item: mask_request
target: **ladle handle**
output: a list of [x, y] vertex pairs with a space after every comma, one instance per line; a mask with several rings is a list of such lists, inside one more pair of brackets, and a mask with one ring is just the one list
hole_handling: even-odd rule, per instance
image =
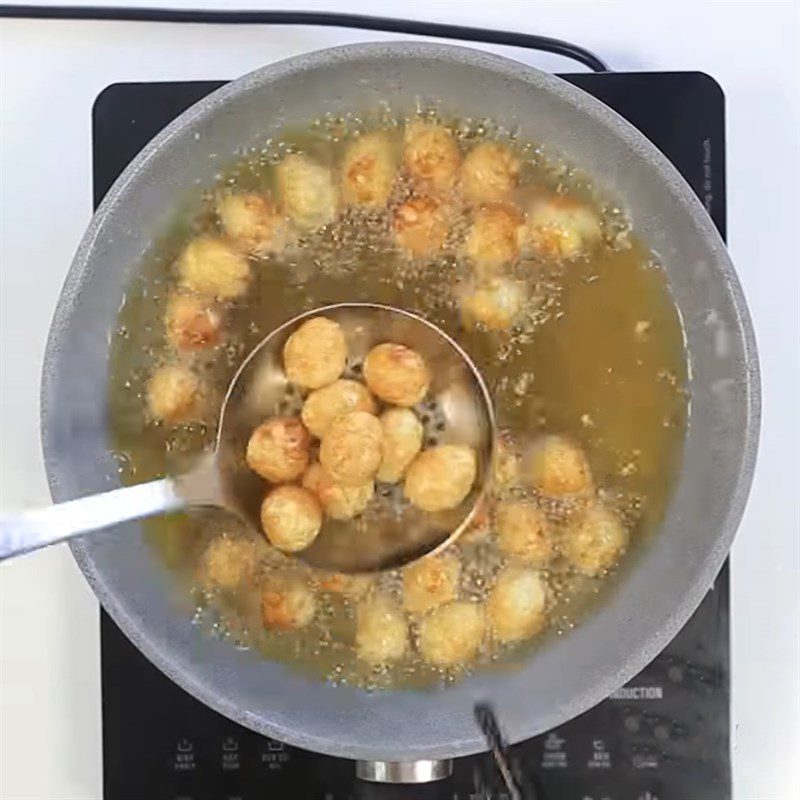
[[83, 534], [105, 528], [122, 522], [146, 517], [186, 507], [186, 499], [176, 491], [175, 484], [168, 478], [105, 492], [54, 505], [47, 508], [15, 514], [4, 514], [0, 516], [0, 560], [15, 556]]

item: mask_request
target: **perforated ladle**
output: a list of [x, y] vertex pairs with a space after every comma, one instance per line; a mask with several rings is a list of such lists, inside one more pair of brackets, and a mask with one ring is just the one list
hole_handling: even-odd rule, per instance
[[69, 501], [48, 508], [0, 517], [0, 560], [123, 522], [195, 506], [218, 506], [243, 518], [255, 535], [261, 535], [260, 506], [269, 485], [247, 467], [243, 456], [252, 430], [272, 414], [299, 413], [301, 398], [287, 383], [282, 356], [285, 341], [307, 319], [322, 315], [339, 323], [345, 334], [349, 356], [347, 370], [356, 376], [368, 351], [377, 344], [394, 341], [412, 348], [424, 356], [432, 376], [429, 394], [416, 410], [424, 425], [426, 445], [453, 443], [469, 445], [477, 452], [477, 478], [467, 498], [455, 510], [434, 514], [422, 512], [403, 500], [401, 488], [379, 484], [373, 501], [365, 514], [351, 522], [328, 520], [310, 547], [293, 555], [315, 566], [342, 572], [369, 572], [401, 565], [446, 545], [467, 527], [475, 513], [489, 475], [495, 430], [491, 399], [481, 375], [465, 351], [437, 326], [410, 312], [382, 305], [350, 303], [327, 306], [299, 315], [270, 333], [247, 357], [232, 380], [221, 409], [215, 451], [200, 458], [192, 469], [184, 474]]

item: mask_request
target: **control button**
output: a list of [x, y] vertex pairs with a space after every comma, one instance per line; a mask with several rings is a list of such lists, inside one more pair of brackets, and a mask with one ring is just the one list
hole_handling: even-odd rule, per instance
[[192, 741], [183, 737], [176, 743], [173, 764], [173, 770], [180, 772], [192, 771], [196, 769], [196, 765], [194, 749], [194, 745]]
[[221, 748], [221, 764], [223, 771], [236, 771], [240, 769], [240, 758], [238, 741], [229, 735], [223, 740]]
[[560, 750], [565, 742], [566, 741], [555, 732], [551, 732], [547, 734], [544, 745], [545, 750], [552, 751], [556, 751]]
[[290, 761], [290, 753], [286, 752], [284, 743], [277, 740], [267, 739], [267, 749], [261, 753], [261, 762], [270, 770], [281, 770], [286, 763]]
[[588, 769], [611, 769], [611, 756], [606, 747], [604, 740], [600, 738], [594, 738], [592, 744], [592, 752], [587, 764]]
[[545, 738], [543, 748], [542, 760], [541, 765], [543, 769], [566, 769], [568, 764], [567, 755], [563, 748], [566, 740], [555, 732], [549, 732]]

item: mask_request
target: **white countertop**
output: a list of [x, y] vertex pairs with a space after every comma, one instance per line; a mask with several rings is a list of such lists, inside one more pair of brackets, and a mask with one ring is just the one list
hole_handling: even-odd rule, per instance
[[[404, 17], [530, 32], [568, 39], [599, 53], [616, 70], [702, 70], [714, 76], [727, 94], [727, 126], [729, 243], [755, 322], [763, 372], [764, 414], [759, 461], [750, 501], [733, 552], [733, 761], [735, 797], [744, 800], [791, 800], [800, 796], [799, 575], [800, 514], [798, 508], [800, 293], [799, 51], [800, 7], [797, 2], [486, 2], [411, 0], [404, 2], [309, 2], [301, 8]], [[135, 23], [4, 20], [0, 24], [0, 488], [3, 511], [49, 502], [39, 445], [38, 392], [41, 364], [50, 318], [72, 256], [91, 214], [90, 109], [98, 92], [113, 82], [232, 78], [276, 59], [336, 44], [398, 37], [333, 29], [202, 26]], [[3, 565], [0, 572], [0, 797], [6, 800], [98, 800], [101, 796], [100, 713], [97, 604], [64, 546]], [[577, 70], [561, 58], [505, 48], [487, 48], [549, 70]], [[168, 7], [247, 8], [241, 3], [173, 3]], [[263, 2], [260, 7], [295, 8], [295, 3]]]

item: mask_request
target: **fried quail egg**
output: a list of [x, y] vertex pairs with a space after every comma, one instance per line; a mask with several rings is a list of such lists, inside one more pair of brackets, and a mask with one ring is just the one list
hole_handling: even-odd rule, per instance
[[460, 294], [462, 322], [468, 330], [479, 324], [489, 330], [508, 330], [513, 326], [523, 307], [525, 300], [525, 290], [521, 283], [508, 278], [498, 277], [479, 284], [471, 284]]
[[546, 586], [539, 571], [528, 568], [511, 566], [506, 568], [500, 573], [487, 601], [487, 612], [491, 629], [495, 638], [502, 642], [512, 642], [527, 639], [546, 628]]
[[394, 215], [393, 228], [396, 243], [412, 258], [430, 258], [442, 250], [450, 225], [450, 212], [444, 202], [432, 196], [412, 196], [397, 208]]
[[385, 402], [396, 406], [409, 407], [421, 401], [427, 393], [431, 380], [431, 374], [423, 357], [413, 349], [397, 343], [383, 343], [372, 348], [367, 355], [364, 364], [364, 375], [367, 386], [376, 396]]
[[424, 614], [436, 607], [456, 599], [461, 568], [460, 560], [455, 553], [449, 552], [422, 558], [407, 567], [403, 571], [403, 603], [407, 612], [416, 615]]
[[320, 463], [313, 463], [303, 476], [303, 486], [313, 492], [319, 500], [326, 515], [332, 519], [343, 520], [350, 520], [365, 510], [374, 494], [374, 482], [370, 479], [359, 485], [353, 486], [344, 486], [336, 483], [330, 478]]
[[325, 317], [313, 317], [305, 322], [289, 336], [283, 350], [284, 368], [289, 381], [304, 389], [316, 389], [327, 385], [339, 378], [345, 367], [347, 355], [347, 347], [343, 330], [339, 324]]
[[423, 436], [423, 426], [413, 411], [407, 408], [390, 408], [382, 414], [380, 418], [383, 434], [383, 452], [381, 464], [377, 474], [377, 480], [387, 483], [398, 483], [402, 478], [407, 468], [422, 448]]
[[456, 667], [468, 664], [475, 659], [483, 640], [485, 629], [485, 613], [480, 605], [465, 601], [454, 601], [435, 609], [422, 619], [419, 626], [418, 649], [423, 659], [429, 663], [441, 667]]
[[585, 511], [570, 522], [564, 535], [564, 553], [571, 564], [581, 571], [592, 575], [599, 574], [615, 565], [626, 549], [629, 541], [629, 532], [617, 515], [599, 502], [593, 502]]
[[571, 439], [558, 435], [545, 435], [535, 442], [527, 456], [526, 478], [530, 485], [546, 496], [559, 497], [583, 494], [592, 490], [593, 483], [591, 470], [584, 451]]
[[423, 188], [434, 191], [448, 190], [455, 181], [461, 161], [461, 156], [455, 138], [446, 128], [440, 125], [418, 122], [413, 122], [405, 129], [404, 140], [403, 163], [410, 177]]
[[272, 489], [264, 498], [261, 508], [261, 520], [264, 533], [271, 544], [283, 552], [296, 552], [304, 549], [312, 543], [321, 529], [323, 518], [321, 505], [314, 494], [307, 489], [291, 485], [285, 485]]
[[205, 386], [197, 375], [187, 366], [179, 364], [168, 364], [155, 369], [146, 386], [146, 400], [149, 413], [152, 418], [172, 424], [197, 420], [202, 416], [205, 410]]
[[293, 481], [300, 477], [308, 465], [311, 440], [308, 432], [299, 419], [295, 417], [273, 417], [260, 425], [251, 433], [246, 450], [246, 461], [248, 466], [260, 476], [273, 483], [285, 483]]
[[177, 270], [182, 286], [192, 292], [223, 300], [230, 300], [242, 296], [247, 290], [249, 284], [250, 268], [246, 257], [235, 248], [227, 239], [206, 235], [195, 238], [187, 244], [177, 261]]
[[468, 201], [476, 204], [497, 203], [506, 201], [516, 186], [520, 170], [520, 161], [509, 148], [501, 143], [488, 141], [477, 144], [465, 157], [461, 171], [461, 182], [463, 194]]
[[357, 656], [362, 660], [372, 664], [385, 664], [397, 661], [404, 656], [408, 648], [408, 627], [401, 608], [387, 595], [377, 595], [368, 598], [360, 603], [356, 612], [356, 632], [355, 637]]
[[320, 462], [333, 482], [342, 486], [353, 487], [360, 487], [374, 479], [382, 459], [382, 430], [378, 418], [364, 411], [356, 411], [339, 418], [332, 423], [322, 442], [320, 449]]
[[339, 379], [326, 386], [311, 392], [305, 400], [301, 414], [302, 420], [310, 432], [318, 438], [323, 438], [331, 425], [336, 419], [353, 411], [363, 411], [373, 414], [377, 411], [375, 401], [367, 388], [361, 382], [345, 379]]
[[289, 154], [276, 166], [276, 178], [283, 212], [302, 230], [311, 231], [321, 228], [333, 221], [338, 211], [339, 198], [331, 170], [305, 155], [299, 154]]
[[425, 512], [437, 512], [455, 508], [461, 504], [468, 495], [475, 481], [477, 472], [477, 461], [475, 451], [464, 445], [441, 445], [421, 452], [408, 468], [404, 485], [405, 495], [412, 504]]
[[553, 538], [549, 523], [542, 512], [532, 502], [521, 500], [500, 501], [496, 509], [496, 528], [498, 545], [505, 554], [524, 562], [539, 566], [545, 565], [553, 556]]
[[314, 593], [307, 583], [299, 576], [277, 572], [267, 576], [261, 594], [261, 616], [264, 627], [275, 632], [297, 630], [308, 626], [315, 617], [317, 605]]
[[223, 229], [228, 239], [245, 252], [258, 256], [281, 253], [285, 250], [291, 238], [291, 226], [287, 217], [280, 212], [269, 197], [251, 193], [234, 194], [226, 193], [218, 197], [216, 211]]
[[396, 173], [396, 161], [391, 143], [386, 134], [379, 132], [362, 135], [350, 144], [345, 153], [342, 168], [342, 192], [345, 203], [372, 209], [376, 209], [385, 206], [391, 193]]
[[555, 196], [548, 198], [539, 198], [533, 203], [528, 211], [526, 224], [520, 229], [520, 241], [523, 249], [541, 258], [568, 261], [590, 254], [601, 240], [601, 229], [600, 222], [595, 212], [588, 206], [576, 199], [564, 196]]
[[495, 206], [478, 210], [474, 215], [465, 244], [465, 253], [472, 263], [474, 271], [479, 278], [489, 278], [498, 275], [502, 267], [515, 261], [519, 256], [519, 231], [522, 219], [516, 209], [506, 206]]
[[228, 536], [219, 536], [209, 544], [203, 554], [201, 564], [201, 580], [206, 586], [233, 591], [252, 577], [256, 563], [256, 556], [254, 544], [244, 539], [232, 538]]

